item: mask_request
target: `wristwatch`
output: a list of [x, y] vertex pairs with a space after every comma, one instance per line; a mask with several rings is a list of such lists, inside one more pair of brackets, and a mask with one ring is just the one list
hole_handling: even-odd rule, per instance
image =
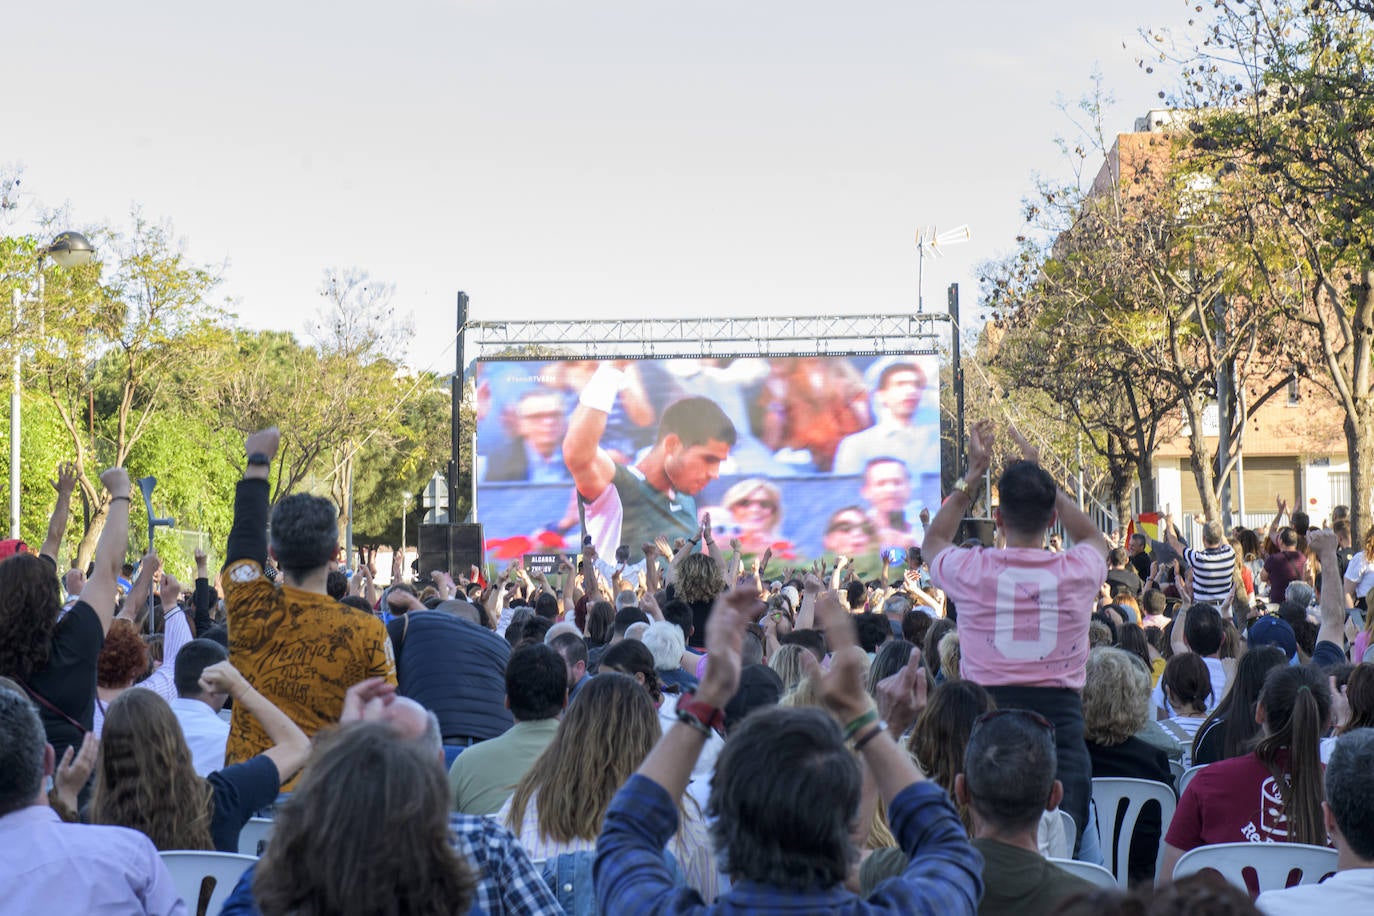
[[974, 490], [965, 478], [961, 477], [953, 484], [953, 490], [961, 493], [972, 502], [974, 496]]
[[271, 458], [266, 454], [258, 452], [248, 455], [246, 463], [250, 466], [258, 465], [263, 466], [270, 466], [271, 462]]

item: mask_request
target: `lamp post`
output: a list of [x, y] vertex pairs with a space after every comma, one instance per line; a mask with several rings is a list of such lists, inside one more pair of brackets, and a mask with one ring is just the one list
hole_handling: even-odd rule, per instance
[[[23, 302], [19, 288], [12, 290], [14, 332], [11, 337], [12, 355], [9, 431], [10, 437], [10, 490], [9, 499], [10, 521], [10, 539], [20, 539], [20, 493], [21, 431], [22, 353], [18, 338]], [[50, 255], [54, 262], [65, 268], [79, 266], [90, 262], [94, 255], [94, 248], [84, 235], [73, 231], [64, 231], [56, 236], [52, 243], [37, 250], [37, 291], [36, 300], [41, 312], [44, 290], [43, 260]]]
[[407, 537], [407, 511], [413, 497], [412, 492], [403, 492], [402, 522], [401, 543], [401, 551], [402, 563], [405, 564]]

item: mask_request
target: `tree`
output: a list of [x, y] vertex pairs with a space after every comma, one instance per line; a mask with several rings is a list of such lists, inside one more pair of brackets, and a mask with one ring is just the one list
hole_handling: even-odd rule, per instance
[[1198, 138], [1199, 152], [1248, 176], [1256, 222], [1266, 229], [1255, 238], [1249, 254], [1290, 319], [1314, 338], [1319, 363], [1343, 412], [1352, 493], [1351, 524], [1359, 532], [1369, 525], [1374, 486], [1374, 167], [1374, 32], [1370, 4], [1358, 0], [1291, 2], [1284, 0], [1217, 0], [1199, 38], [1188, 53], [1178, 54], [1166, 35], [1156, 35], [1160, 58], [1177, 63], [1178, 85], [1164, 96], [1177, 104], [1211, 111]]
[[220, 278], [212, 269], [189, 262], [167, 224], [152, 224], [135, 211], [128, 233], [111, 230], [92, 234], [99, 238], [98, 251], [112, 255], [110, 260], [68, 270], [46, 266], [45, 287], [28, 376], [59, 417], [78, 475], [78, 486], [92, 514], [75, 552], [78, 565], [89, 563], [106, 516], [108, 495], [98, 483], [98, 473], [109, 465], [127, 466], [132, 451], [172, 396], [173, 369], [179, 361], [198, 357], [223, 311], [209, 300]]
[[[1252, 228], [1232, 203], [1241, 193], [1235, 182], [1201, 173], [1183, 128], [1152, 136], [1124, 135], [1109, 147], [1100, 125], [1101, 95], [1082, 105], [1092, 118], [1091, 136], [1072, 150], [1082, 160], [1093, 149], [1104, 156], [1105, 166], [1091, 185], [1042, 186], [1027, 208], [1028, 220], [1053, 236], [1045, 245], [1024, 237], [1018, 255], [989, 272], [989, 301], [1007, 331], [997, 362], [1012, 381], [1041, 390], [1076, 417], [1107, 464], [1116, 505], [1124, 506], [1129, 466], [1136, 468], [1146, 508], [1154, 505], [1152, 457], [1161, 436], [1176, 431], [1175, 411], [1181, 408], [1189, 430], [1190, 462], [1208, 519], [1218, 519], [1220, 487], [1236, 462], [1248, 412], [1284, 386], [1273, 380], [1275, 366], [1287, 366], [1291, 356], [1266, 283], [1245, 254]], [[1230, 445], [1223, 454], [1208, 451], [1203, 432], [1204, 410], [1218, 397], [1217, 382], [1223, 372], [1235, 381], [1224, 398]]]

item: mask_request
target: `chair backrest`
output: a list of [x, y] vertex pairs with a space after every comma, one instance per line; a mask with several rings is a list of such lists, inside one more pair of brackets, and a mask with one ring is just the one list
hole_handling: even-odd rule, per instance
[[[1156, 856], [1156, 872], [1162, 862], [1163, 837], [1167, 831], [1176, 807], [1176, 798], [1171, 787], [1155, 781], [1120, 777], [1100, 777], [1092, 779], [1092, 795], [1096, 808], [1102, 854], [1106, 868], [1115, 874], [1118, 884], [1123, 888], [1129, 885], [1129, 853], [1131, 841], [1144, 804], [1149, 801], [1157, 801], [1161, 809], [1161, 832], [1160, 849]], [[1119, 818], [1121, 823], [1119, 831], [1116, 826]], [[1124, 802], [1124, 811], [1119, 810]]]
[[[185, 902], [189, 916], [214, 916], [219, 913], [225, 901], [244, 872], [257, 861], [256, 857], [215, 851], [164, 851], [159, 854], [168, 869], [178, 893]], [[214, 881], [206, 889], [205, 899], [202, 901], [202, 888], [207, 879]]]
[[1095, 864], [1066, 858], [1050, 857], [1049, 861], [1063, 870], [1103, 888], [1115, 889], [1119, 886], [1113, 873], [1106, 868]]
[[465, 750], [464, 746], [443, 745], [445, 760], [445, 765], [446, 769], [451, 767], [454, 762], [461, 753]]
[[1332, 848], [1292, 843], [1261, 843], [1239, 842], [1201, 846], [1184, 853], [1174, 867], [1173, 877], [1177, 879], [1208, 869], [1215, 870], [1230, 883], [1247, 891], [1252, 898], [1263, 892], [1297, 885], [1318, 883], [1337, 870], [1337, 852]]
[[1175, 787], [1186, 771], [1181, 760], [1168, 759], [1168, 763], [1173, 781]]
[[1040, 847], [1042, 854], [1052, 858], [1071, 858], [1077, 831], [1076, 825], [1071, 815], [1061, 807], [1045, 813], [1039, 828]]
[[253, 816], [243, 827], [240, 832], [238, 846], [238, 854], [259, 857], [263, 854], [274, 828], [274, 819]]
[[1177, 787], [1177, 795], [1181, 799], [1186, 788], [1196, 774], [1206, 766], [1205, 764], [1190, 767], [1178, 777], [1176, 781]]

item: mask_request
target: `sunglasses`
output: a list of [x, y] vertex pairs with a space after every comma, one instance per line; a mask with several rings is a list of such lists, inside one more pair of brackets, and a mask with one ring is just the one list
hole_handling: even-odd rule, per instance
[[980, 715], [974, 720], [974, 728], [1003, 716], [1016, 716], [1026, 719], [1048, 731], [1053, 735], [1055, 731], [1055, 725], [1040, 714], [1032, 710], [1013, 708], [990, 711]]
[[841, 532], [850, 533], [857, 531], [864, 531], [872, 534], [872, 528], [865, 522], [838, 522], [827, 528], [827, 533]]
[[776, 504], [770, 500], [749, 499], [745, 499], [732, 504], [736, 506], [754, 507], [765, 508], [771, 510], [776, 510]]

